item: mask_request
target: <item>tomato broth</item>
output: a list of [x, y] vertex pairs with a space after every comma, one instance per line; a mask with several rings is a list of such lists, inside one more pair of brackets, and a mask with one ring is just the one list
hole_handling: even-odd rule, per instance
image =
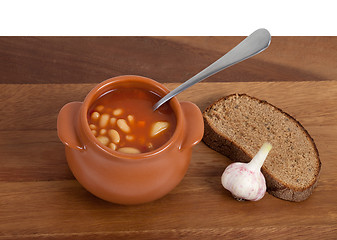
[[90, 108], [88, 112], [88, 123], [91, 130], [95, 137], [104, 145], [112, 149], [120, 152], [134, 154], [139, 153], [143, 153], [155, 150], [165, 144], [171, 137], [175, 131], [176, 123], [176, 118], [174, 112], [169, 104], [165, 104], [153, 113], [152, 107], [161, 97], [153, 92], [138, 88], [119, 88], [110, 91], [99, 97]]

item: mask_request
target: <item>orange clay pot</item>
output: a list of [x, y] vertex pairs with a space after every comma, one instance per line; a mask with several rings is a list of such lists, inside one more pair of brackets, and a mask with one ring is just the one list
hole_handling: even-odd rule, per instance
[[202, 140], [204, 128], [202, 114], [197, 106], [190, 102], [178, 102], [177, 98], [172, 98], [169, 103], [176, 115], [177, 123], [175, 132], [166, 144], [151, 152], [138, 154], [127, 154], [114, 151], [103, 145], [92, 134], [87, 121], [87, 113], [89, 108], [97, 98], [107, 91], [123, 86], [137, 87], [153, 91], [162, 96], [166, 95], [169, 91], [166, 87], [155, 81], [148, 78], [137, 76], [119, 76], [102, 82], [92, 89], [83, 102], [72, 102], [67, 104], [60, 110], [57, 121], [58, 136], [65, 146], [67, 162], [72, 172], [80, 184], [93, 194], [100, 198], [114, 203], [125, 204], [139, 204], [155, 200], [164, 196], [180, 183], [186, 172], [190, 162], [192, 147]]

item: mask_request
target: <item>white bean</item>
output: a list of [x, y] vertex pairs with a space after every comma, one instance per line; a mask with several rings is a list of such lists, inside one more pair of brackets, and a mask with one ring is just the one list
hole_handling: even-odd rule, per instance
[[116, 108], [113, 112], [113, 115], [116, 116], [120, 116], [123, 112], [123, 110], [119, 108], [117, 110]]
[[97, 139], [104, 145], [108, 145], [110, 141], [108, 137], [104, 136], [98, 136]]
[[97, 134], [97, 131], [95, 130], [91, 130], [94, 136], [98, 135]]
[[102, 112], [104, 108], [104, 106], [102, 105], [97, 106], [95, 109], [95, 110], [99, 111], [97, 112]]
[[112, 150], [116, 150], [117, 149], [117, 145], [113, 143], [110, 143], [109, 146]]
[[104, 135], [108, 132], [107, 131], [106, 129], [101, 129], [99, 133], [101, 134], [99, 135]]
[[134, 124], [135, 119], [133, 115], [128, 115], [127, 118], [129, 122], [131, 125]]
[[164, 131], [169, 127], [169, 123], [167, 122], [159, 122], [161, 121], [154, 123], [151, 128], [150, 136], [153, 137], [160, 133]]
[[116, 123], [117, 119], [113, 117], [111, 118], [110, 119], [110, 123], [113, 127]]
[[132, 135], [126, 135], [126, 137], [125, 137], [127, 141], [132, 141], [136, 138]]
[[102, 128], [108, 127], [107, 126], [110, 118], [109, 114], [102, 114], [102, 115], [99, 122], [99, 126]]
[[114, 129], [110, 129], [108, 132], [108, 134], [110, 137], [113, 143], [118, 144], [120, 141], [120, 137], [119, 133], [115, 130]]
[[93, 121], [97, 121], [99, 119], [100, 115], [98, 112], [94, 112], [91, 114], [91, 118]]
[[97, 128], [96, 125], [92, 124], [89, 125], [90, 129], [95, 130]]
[[123, 148], [119, 148], [118, 151], [124, 153], [134, 154], [141, 153], [140, 150], [136, 149], [138, 148], [128, 147], [121, 147]]
[[130, 128], [127, 123], [125, 119], [118, 119], [117, 121], [117, 125], [123, 132], [128, 133], [130, 132]]

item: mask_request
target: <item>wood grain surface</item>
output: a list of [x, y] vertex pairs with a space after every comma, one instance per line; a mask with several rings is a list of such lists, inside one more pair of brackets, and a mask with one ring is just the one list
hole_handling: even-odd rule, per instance
[[[97, 198], [85, 190], [74, 178], [67, 165], [64, 152], [64, 147], [58, 139], [56, 131], [56, 121], [58, 112], [63, 105], [71, 101], [81, 101], [96, 83], [90, 83], [97, 73], [96, 81], [105, 79], [104, 72], [108, 72], [109, 66], [104, 64], [104, 59], [99, 60], [88, 76], [72, 78], [78, 74], [86, 73], [85, 68], [80, 72], [51, 72], [55, 63], [51, 60], [33, 70], [27, 60], [27, 72], [21, 71], [22, 76], [26, 75], [27, 79], [17, 79], [14, 71], [1, 66], [1, 71], [5, 71], [5, 76], [1, 76], [0, 99], [0, 239], [234, 239], [336, 239], [337, 233], [337, 158], [337, 78], [327, 81], [321, 81], [329, 75], [333, 76], [335, 69], [326, 75], [318, 70], [305, 75], [299, 70], [298, 80], [304, 76], [318, 77], [307, 81], [288, 81], [264, 81], [273, 74], [258, 82], [206, 82], [195, 85], [178, 96], [179, 100], [193, 101], [203, 110], [212, 102], [222, 96], [233, 93], [246, 93], [269, 102], [279, 107], [299, 120], [315, 140], [321, 157], [322, 169], [318, 185], [311, 197], [304, 202], [296, 203], [278, 199], [268, 194], [258, 202], [236, 202], [220, 183], [220, 176], [230, 160], [205, 146], [202, 142], [194, 147], [191, 163], [185, 178], [174, 190], [164, 197], [151, 203], [134, 206], [125, 206], [109, 203]], [[44, 38], [21, 39], [21, 44], [37, 41], [43, 44]], [[179, 83], [166, 83], [167, 88], [174, 89]], [[72, 56], [64, 56], [67, 61], [73, 61]], [[0, 42], [3, 46], [8, 40], [2, 38]], [[158, 41], [154, 39], [140, 38], [144, 41]], [[166, 44], [171, 47], [176, 45], [170, 41]], [[68, 78], [72, 79], [69, 84], [64, 83]], [[255, 69], [255, 63], [251, 62], [250, 66]], [[79, 63], [74, 60], [72, 67]], [[91, 42], [87, 39], [88, 49]], [[87, 59], [87, 63], [96, 61]], [[2, 46], [0, 51], [7, 51]], [[158, 79], [154, 72], [152, 77]], [[66, 37], [61, 41], [69, 41]], [[49, 53], [41, 51], [41, 55]], [[43, 57], [37, 56], [37, 61]], [[16, 84], [6, 84], [12, 81]], [[33, 83], [36, 76], [39, 78]], [[165, 76], [161, 74], [162, 81]]]
[[[222, 56], [241, 41], [245, 37], [0, 37], [0, 83], [97, 83], [113, 76], [134, 74], [149, 77], [161, 82], [180, 82], [185, 81]], [[337, 79], [337, 37], [279, 37], [272, 37], [271, 46], [262, 53], [215, 75], [204, 81], [238, 82], [255, 81], [316, 81]]]

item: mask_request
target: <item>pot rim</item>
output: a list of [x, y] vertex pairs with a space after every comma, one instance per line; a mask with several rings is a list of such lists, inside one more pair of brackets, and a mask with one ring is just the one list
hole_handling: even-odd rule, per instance
[[[106, 80], [100, 83], [93, 88], [84, 99], [79, 115], [80, 119], [80, 123], [84, 132], [85, 137], [89, 140], [89, 142], [98, 147], [102, 150], [107, 154], [118, 159], [123, 160], [132, 161], [136, 160], [140, 161], [148, 158], [153, 157], [158, 155], [171, 146], [176, 142], [180, 135], [183, 127], [183, 114], [182, 109], [179, 102], [175, 96], [168, 102], [173, 110], [175, 114], [176, 120], [176, 127], [174, 132], [170, 139], [166, 143], [160, 147], [152, 151], [144, 153], [134, 154], [121, 153], [113, 150], [104, 145], [98, 141], [91, 131], [87, 119], [87, 113], [92, 103], [97, 99], [97, 95], [100, 96], [105, 93], [102, 89], [107, 88], [107, 91], [111, 90], [109, 86], [117, 84], [124, 82], [128, 80], [132, 82], [142, 83], [149, 86], [152, 85], [156, 90], [155, 92], [162, 97], [171, 91], [160, 83], [152, 79], [146, 77], [135, 75], [123, 75], [121, 76], [113, 77]], [[101, 90], [103, 93], [98, 94]]]

